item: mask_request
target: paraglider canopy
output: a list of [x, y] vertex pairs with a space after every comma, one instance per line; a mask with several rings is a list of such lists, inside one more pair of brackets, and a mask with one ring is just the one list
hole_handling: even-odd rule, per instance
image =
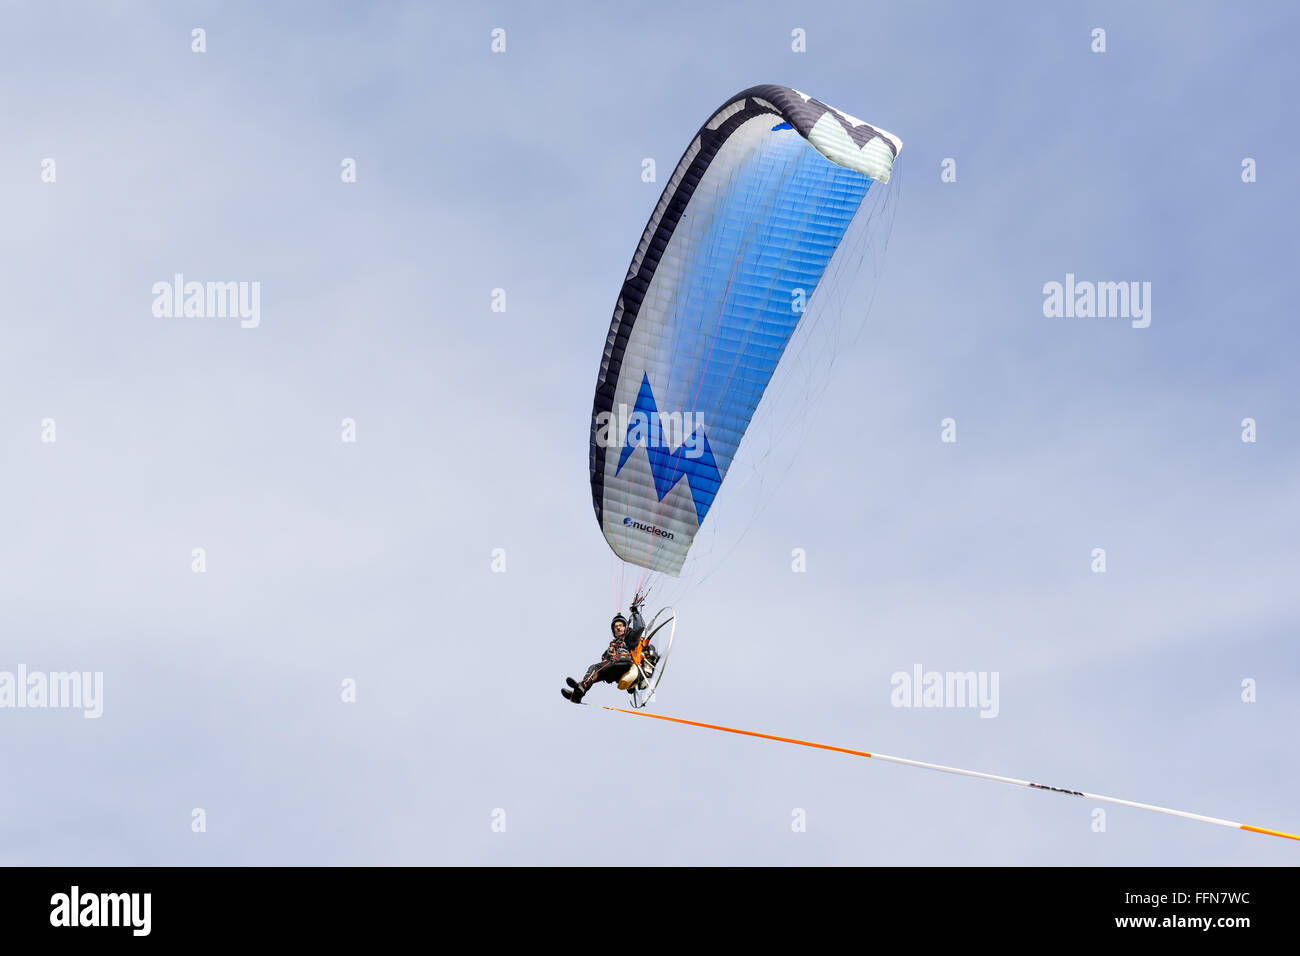
[[590, 472], [594, 509], [607, 542], [620, 558], [653, 571], [679, 574], [695, 536], [709, 512], [751, 420], [810, 298], [873, 181], [886, 183], [901, 145], [899, 138], [790, 88], [758, 85], [728, 100], [700, 129], [673, 172], [636, 249], [610, 324], [593, 402], [590, 445]]

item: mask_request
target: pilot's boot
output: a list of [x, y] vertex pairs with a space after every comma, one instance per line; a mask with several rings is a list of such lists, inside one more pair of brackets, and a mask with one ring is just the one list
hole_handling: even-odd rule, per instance
[[570, 684], [569, 688], [562, 689], [561, 693], [564, 698], [576, 704], [581, 703], [585, 695], [585, 691], [581, 685], [572, 678], [566, 678], [566, 683]]

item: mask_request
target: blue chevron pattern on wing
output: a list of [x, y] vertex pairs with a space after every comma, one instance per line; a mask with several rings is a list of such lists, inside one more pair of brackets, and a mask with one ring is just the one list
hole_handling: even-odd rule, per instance
[[[712, 504], [722, 479], [703, 427], [699, 427], [692, 432], [691, 439], [698, 435], [702, 442], [702, 453], [693, 458], [686, 455], [688, 442], [669, 453], [665, 442], [628, 442], [629, 430], [624, 434], [616, 476], [620, 472], [636, 446], [645, 444], [658, 501], [662, 501], [679, 480], [685, 477], [692, 495], [698, 522], [702, 523]], [[656, 401], [648, 379], [648, 374], [643, 374], [643, 382], [632, 411], [644, 415], [647, 422], [658, 421], [659, 414]]]

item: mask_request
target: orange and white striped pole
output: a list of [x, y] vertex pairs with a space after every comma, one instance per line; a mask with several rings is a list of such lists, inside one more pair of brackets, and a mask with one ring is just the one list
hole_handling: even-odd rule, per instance
[[636, 710], [600, 705], [604, 710], [645, 717], [680, 724], [863, 757], [899, 764], [1080, 797], [1091, 800], [1131, 807], [1242, 830], [1300, 841], [1300, 835], [1226, 820], [1210, 816], [1070, 789], [1051, 786], [999, 775], [957, 768], [882, 754], [840, 747], [792, 738], [767, 734], [668, 716], [642, 710]]

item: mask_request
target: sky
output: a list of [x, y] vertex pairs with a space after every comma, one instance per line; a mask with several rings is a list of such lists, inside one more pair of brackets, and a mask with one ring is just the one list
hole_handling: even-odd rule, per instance
[[[791, 416], [779, 473], [718, 497], [716, 555], [706, 579], [679, 587], [678, 632], [655, 712], [1037, 781], [1284, 830], [1298, 831], [1300, 453], [1292, 297], [1296, 217], [1295, 12], [1285, 4], [777, 3], [723, 4], [5, 3], [0, 9], [0, 273], [7, 294], [0, 329], [0, 672], [102, 674], [98, 717], [77, 708], [0, 708], [0, 862], [9, 865], [1296, 865], [1291, 842], [1080, 800], [566, 704], [557, 691], [598, 657], [627, 588], [592, 514], [586, 451], [592, 391], [621, 278], [668, 173], [704, 119], [736, 92], [765, 82], [795, 87], [901, 137], [881, 256], [840, 301], [832, 359], [799, 367], [814, 397], [771, 410]], [[1150, 323], [1044, 315], [1045, 284], [1079, 279], [1150, 283]], [[914, 669], [997, 674], [999, 709], [894, 707], [892, 676]], [[260, 284], [258, 320], [157, 315], [155, 284], [186, 279]], [[607, 684], [589, 702], [621, 704]]]

